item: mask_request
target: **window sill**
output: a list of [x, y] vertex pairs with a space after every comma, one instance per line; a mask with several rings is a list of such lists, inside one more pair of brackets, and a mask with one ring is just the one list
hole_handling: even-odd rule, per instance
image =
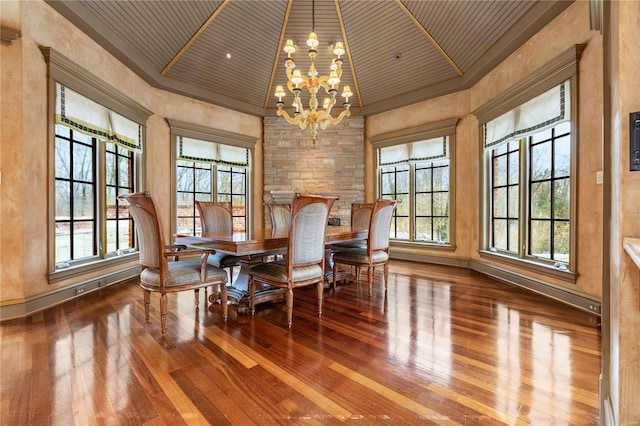
[[139, 252], [135, 252], [119, 256], [116, 256], [105, 259], [101, 259], [96, 261], [67, 268], [58, 269], [48, 274], [49, 283], [51, 284], [86, 275], [95, 272], [103, 270], [110, 267], [128, 264], [139, 259]]
[[554, 278], [567, 282], [575, 284], [577, 279], [577, 273], [569, 270], [561, 270], [557, 268], [528, 260], [510, 256], [485, 250], [477, 250], [481, 258], [516, 267], [524, 269], [528, 271]]

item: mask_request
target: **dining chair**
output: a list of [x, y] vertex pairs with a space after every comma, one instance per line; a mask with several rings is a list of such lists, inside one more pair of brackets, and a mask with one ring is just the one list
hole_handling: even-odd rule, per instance
[[[213, 233], [220, 232], [233, 232], [233, 219], [231, 202], [217, 202], [195, 201], [196, 208], [200, 217], [202, 234], [203, 236], [209, 232]], [[240, 266], [241, 256], [238, 256], [217, 252], [210, 255], [208, 259], [208, 263], [213, 266], [227, 270], [229, 274], [229, 282], [233, 282], [234, 270], [235, 266]]]
[[[226, 302], [227, 296], [226, 288], [227, 274], [223, 269], [212, 266], [207, 263], [207, 259], [212, 250], [189, 249], [185, 246], [165, 245], [163, 234], [157, 206], [149, 191], [121, 195], [117, 198], [127, 202], [129, 211], [133, 219], [139, 246], [139, 259], [142, 269], [140, 276], [140, 284], [144, 292], [145, 318], [149, 322], [151, 292], [160, 292], [160, 310], [162, 335], [166, 335], [168, 306], [167, 294], [189, 290], [195, 290], [195, 305], [199, 304], [198, 294], [200, 288], [211, 286], [217, 286], [222, 295], [222, 300]], [[227, 321], [227, 303], [222, 303], [224, 321]]]
[[[369, 225], [371, 217], [371, 211], [373, 207], [374, 203], [352, 203], [351, 208], [350, 224], [352, 228], [369, 228]], [[330, 264], [333, 265], [333, 257], [336, 252], [352, 249], [359, 249], [366, 248], [366, 240], [362, 239], [354, 240], [334, 243], [329, 246], [331, 253], [331, 257]], [[360, 267], [351, 266], [355, 269], [355, 274], [352, 273], [347, 279], [355, 275], [355, 280], [359, 281]]]
[[[390, 227], [394, 210], [398, 201], [386, 199], [378, 199], [374, 204], [371, 211], [366, 247], [360, 248], [354, 248], [337, 252], [333, 256], [333, 275], [332, 286], [335, 290], [336, 283], [337, 265], [340, 264], [354, 266], [357, 268], [363, 267], [367, 267], [368, 275], [368, 294], [372, 295], [372, 281], [376, 266], [384, 265], [384, 282], [386, 291], [388, 280], [388, 258]], [[357, 273], [357, 279], [359, 279], [359, 273]]]
[[294, 197], [291, 209], [291, 217], [285, 261], [262, 263], [252, 268], [249, 272], [249, 303], [251, 314], [255, 314], [255, 290], [257, 284], [278, 287], [286, 290], [287, 323], [290, 329], [292, 322], [293, 298], [293, 288], [316, 284], [318, 301], [318, 315], [321, 316], [324, 285], [325, 235], [329, 213], [334, 202], [339, 197], [302, 194], [298, 194]]
[[291, 204], [285, 204], [265, 203], [269, 212], [271, 223], [271, 228], [289, 228], [290, 221], [291, 217]]

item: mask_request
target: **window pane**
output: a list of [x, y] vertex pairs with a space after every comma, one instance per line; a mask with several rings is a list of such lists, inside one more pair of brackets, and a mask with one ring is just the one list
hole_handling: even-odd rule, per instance
[[246, 216], [245, 211], [245, 197], [242, 195], [236, 195], [232, 196], [232, 204], [233, 216]]
[[518, 220], [510, 219], [508, 222], [508, 250], [514, 252], [518, 252], [519, 232], [519, 227]]
[[391, 173], [383, 173], [381, 176], [382, 183], [381, 186], [382, 193], [383, 195], [390, 194], [395, 194], [395, 174]]
[[409, 227], [409, 218], [407, 217], [398, 217], [396, 221], [397, 232], [396, 237], [396, 238], [401, 239], [408, 239], [410, 238]]
[[203, 169], [199, 168], [195, 170], [195, 192], [202, 192], [211, 193], [211, 169]]
[[192, 191], [194, 188], [194, 171], [192, 168], [178, 167], [177, 170], [176, 182], [176, 186], [178, 191]]
[[508, 182], [510, 185], [519, 184], [519, 152], [513, 152], [508, 155], [509, 167], [509, 171]]
[[178, 193], [176, 198], [177, 206], [177, 212], [178, 216], [195, 216], [195, 208], [193, 194], [189, 193]]
[[556, 180], [554, 184], [554, 218], [559, 219], [569, 219], [570, 207], [570, 179], [562, 179], [560, 180]]
[[442, 192], [440, 193], [433, 193], [433, 212], [434, 216], [448, 216], [449, 201], [448, 192]]
[[76, 259], [92, 256], [96, 254], [94, 246], [94, 221], [75, 221], [73, 228], [74, 232], [73, 239], [73, 258]]
[[231, 193], [231, 173], [218, 171], [218, 193], [222, 193], [229, 194]]
[[433, 237], [431, 232], [432, 226], [432, 222], [431, 218], [416, 218], [416, 239], [422, 241], [433, 241]]
[[195, 195], [195, 200], [200, 201], [212, 201], [212, 196], [211, 194], [197, 193]]
[[87, 182], [92, 181], [93, 173], [93, 158], [92, 156], [93, 152], [92, 147], [76, 143], [73, 143], [73, 179]]
[[570, 145], [570, 137], [566, 136], [556, 140], [554, 144], [554, 177], [566, 177], [570, 175], [570, 162], [571, 158]]
[[[71, 164], [70, 153], [70, 142], [66, 140], [60, 138], [56, 138], [55, 157], [56, 177], [61, 178], [70, 179], [70, 168]], [[58, 128], [62, 126], [57, 126]]]
[[408, 193], [409, 191], [409, 172], [407, 171], [402, 171], [397, 173], [397, 177], [396, 186], [397, 193]]
[[493, 159], [493, 182], [494, 186], [503, 185], [507, 185], [507, 157], [505, 155]]
[[109, 185], [115, 186], [117, 181], [116, 170], [116, 160], [114, 155], [110, 153], [106, 153], [106, 184]]
[[547, 130], [540, 131], [532, 135], [531, 139], [532, 143], [537, 143], [543, 141], [545, 141], [551, 139], [551, 129], [545, 129]]
[[531, 164], [532, 170], [532, 180], [537, 181], [535, 180], [547, 179], [551, 177], [551, 141], [533, 146], [531, 150], [532, 152]]
[[116, 210], [116, 188], [110, 186], [106, 188], [106, 219], [112, 219], [116, 218], [117, 211]]
[[531, 231], [530, 254], [539, 257], [546, 258], [550, 258], [551, 241], [550, 226], [550, 221], [531, 220]]
[[531, 186], [531, 218], [551, 218], [551, 185], [549, 181], [545, 182], [533, 183]]
[[434, 240], [440, 243], [444, 243], [449, 242], [449, 238], [448, 225], [449, 221], [448, 218], [433, 218], [434, 230]]
[[74, 185], [73, 214], [76, 219], [80, 218], [83, 219], [94, 219], [94, 201], [93, 186], [92, 184], [76, 183]]
[[495, 188], [493, 191], [493, 217], [505, 218], [507, 213], [507, 188]]
[[416, 216], [432, 216], [431, 201], [431, 196], [430, 192], [425, 194], [416, 194], [415, 198], [416, 200]]
[[508, 218], [519, 218], [519, 190], [518, 186], [512, 186], [508, 188]]
[[507, 221], [503, 219], [494, 219], [493, 224], [493, 247], [498, 249], [507, 250]]
[[399, 202], [396, 206], [396, 216], [409, 216], [409, 195], [407, 194], [400, 194], [396, 199], [401, 202]]
[[554, 260], [565, 262], [569, 262], [569, 251], [570, 229], [569, 222], [554, 222]]
[[234, 194], [244, 194], [245, 192], [245, 175], [242, 173], [233, 173], [232, 180], [232, 190]]
[[133, 188], [133, 174], [131, 157], [131, 153], [126, 153], [119, 156], [118, 159], [118, 186], [124, 187]]
[[70, 198], [71, 190], [71, 183], [67, 181], [61, 181], [57, 180], [55, 184], [55, 212], [56, 220], [69, 219], [71, 214], [71, 202]]
[[433, 191], [449, 191], [449, 171], [448, 167], [438, 167], [433, 170]]
[[133, 222], [130, 220], [121, 220], [118, 222], [119, 238], [119, 248], [121, 249], [134, 247], [133, 228]]
[[221, 202], [230, 202], [231, 200], [231, 195], [227, 194], [219, 194], [217, 200]]
[[62, 261], [66, 261], [71, 259], [71, 236], [69, 223], [57, 223], [55, 227], [55, 262], [57, 263]]
[[415, 172], [415, 192], [425, 192], [431, 190], [431, 168], [424, 169], [417, 169]]

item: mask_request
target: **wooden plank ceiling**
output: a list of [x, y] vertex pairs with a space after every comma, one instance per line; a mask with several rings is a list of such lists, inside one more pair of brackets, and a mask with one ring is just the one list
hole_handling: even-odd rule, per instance
[[306, 74], [310, 63], [305, 42], [314, 22], [320, 44], [315, 64], [321, 75], [328, 74], [333, 42], [342, 41], [346, 44], [341, 85], [349, 84], [354, 94], [351, 101], [354, 114], [368, 115], [468, 88], [566, 8], [572, 1], [384, 0], [222, 0], [200, 1], [177, 0], [143, 1], [103, 0], [99, 1], [52, 0], [48, 3], [152, 85], [257, 116], [274, 115], [276, 106], [275, 85], [286, 83], [283, 46], [287, 39], [293, 39], [297, 47], [294, 57], [297, 66]]

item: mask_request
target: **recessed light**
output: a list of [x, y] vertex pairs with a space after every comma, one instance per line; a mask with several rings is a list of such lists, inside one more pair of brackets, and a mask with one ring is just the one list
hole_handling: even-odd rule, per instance
[[227, 53], [226, 56], [227, 59], [231, 59], [231, 54], [229, 53]]

